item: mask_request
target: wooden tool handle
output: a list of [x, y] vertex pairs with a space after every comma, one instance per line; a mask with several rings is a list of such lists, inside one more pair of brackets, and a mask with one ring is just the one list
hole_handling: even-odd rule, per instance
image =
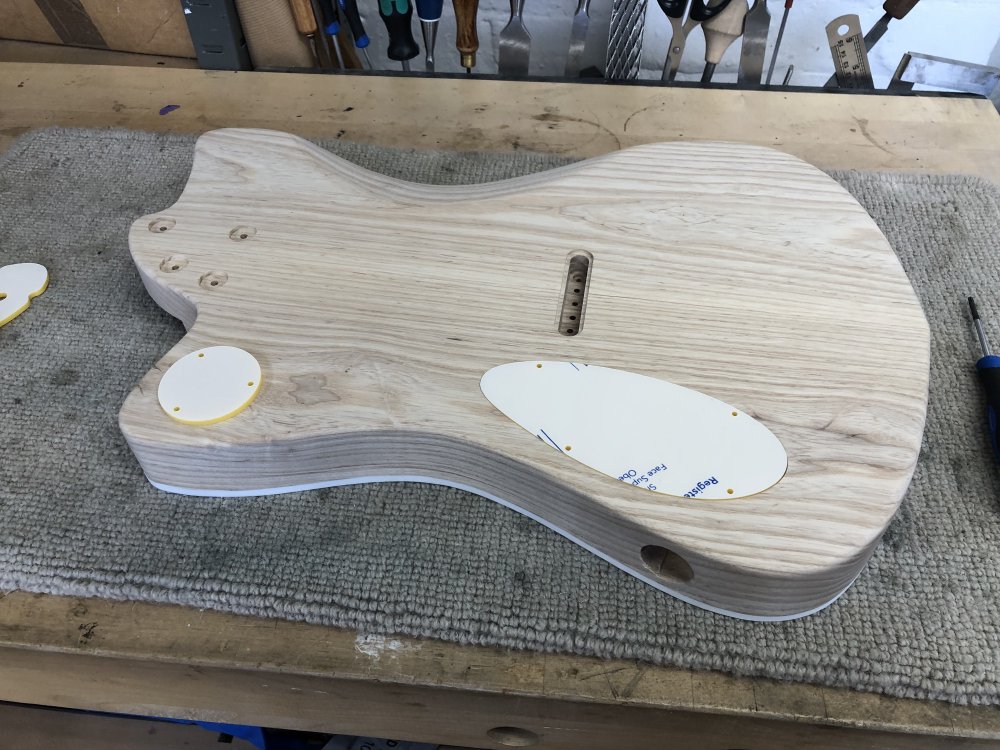
[[316, 34], [318, 26], [309, 0], [288, 0], [289, 4], [291, 8], [297, 29], [301, 34], [308, 35]]
[[883, 10], [890, 14], [894, 19], [902, 19], [920, 0], [886, 0], [883, 5]]
[[479, 46], [479, 42], [476, 27], [478, 8], [478, 0], [452, 0], [456, 19], [456, 47], [461, 53], [463, 67], [470, 69], [475, 66], [475, 54]]
[[[732, 0], [722, 12], [702, 24], [706, 40], [706, 63], [717, 64], [731, 44], [742, 35], [747, 8], [746, 0]], [[719, 4], [713, 1], [710, 6]]]

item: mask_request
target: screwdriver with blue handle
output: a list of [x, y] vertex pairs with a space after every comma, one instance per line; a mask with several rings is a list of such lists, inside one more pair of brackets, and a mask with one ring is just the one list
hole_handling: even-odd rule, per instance
[[360, 50], [364, 58], [368, 70], [374, 69], [366, 49], [370, 42], [369, 38], [362, 23], [357, 5], [357, 0], [338, 0], [338, 4], [346, 19], [349, 27], [354, 38], [356, 48]]
[[998, 419], [1000, 419], [1000, 356], [993, 355], [985, 334], [974, 299], [969, 296], [968, 301], [973, 321], [983, 352], [984, 356], [977, 361], [976, 366], [979, 378], [985, 390], [987, 405], [987, 418], [988, 430], [995, 459], [1000, 463], [1000, 442], [998, 442]]
[[387, 57], [392, 60], [400, 62], [403, 71], [410, 72], [409, 60], [419, 55], [419, 49], [413, 37], [411, 29], [411, 22], [413, 10], [409, 0], [378, 0], [378, 8], [380, 16], [385, 24], [389, 39], [387, 51]]
[[340, 27], [340, 22], [338, 8], [334, 0], [319, 0], [319, 5], [321, 9], [323, 30], [332, 42], [339, 66], [343, 70], [345, 66], [338, 39]]

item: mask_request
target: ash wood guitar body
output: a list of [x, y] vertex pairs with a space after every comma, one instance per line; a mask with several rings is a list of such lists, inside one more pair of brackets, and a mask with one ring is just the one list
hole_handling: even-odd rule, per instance
[[[764, 148], [722, 143], [655, 144], [621, 151], [549, 172], [493, 184], [458, 187], [415, 186], [368, 172], [291, 135], [259, 130], [217, 130], [199, 138], [190, 180], [177, 204], [134, 222], [129, 238], [133, 257], [150, 295], [189, 330], [126, 398], [119, 425], [151, 482], [165, 489], [195, 494], [244, 495], [371, 480], [408, 479], [463, 487], [529, 515], [647, 582], [699, 606], [750, 619], [784, 619], [812, 613], [836, 599], [860, 573], [902, 498], [917, 460], [926, 409], [929, 348], [927, 322], [895, 255], [867, 213], [832, 179], [794, 157]], [[787, 474], [760, 494], [730, 501], [664, 496], [592, 471], [537, 439], [494, 408], [479, 389], [481, 376], [496, 365], [533, 359], [590, 363], [640, 373], [709, 394], [756, 418], [776, 435], [788, 454]], [[206, 427], [181, 424], [163, 413], [156, 396], [162, 374], [183, 355], [217, 344], [245, 349], [258, 360], [264, 377], [257, 400], [233, 418]], [[582, 327], [571, 336], [561, 330], [568, 268], [582, 254], [591, 259]]]

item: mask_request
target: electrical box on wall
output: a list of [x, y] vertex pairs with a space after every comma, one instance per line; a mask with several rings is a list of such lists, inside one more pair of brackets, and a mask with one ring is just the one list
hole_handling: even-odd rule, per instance
[[250, 70], [252, 66], [248, 49], [233, 0], [183, 0], [183, 11], [200, 66], [205, 69], [220, 70]]

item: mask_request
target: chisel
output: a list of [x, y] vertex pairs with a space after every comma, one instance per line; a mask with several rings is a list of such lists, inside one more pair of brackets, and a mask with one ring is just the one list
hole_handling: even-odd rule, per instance
[[[713, 77], [716, 66], [731, 44], [742, 34], [743, 24], [747, 11], [746, 0], [732, 0], [726, 8], [717, 15], [703, 22], [702, 26], [705, 37], [706, 50], [705, 54], [706, 64], [701, 80], [702, 83], [709, 83]], [[710, 7], [714, 5], [719, 3], [710, 3]]]
[[577, 9], [573, 21], [564, 76], [568, 78], [575, 78], [579, 76], [590, 21], [589, 10], [590, 0], [579, 0]]
[[479, 44], [476, 26], [477, 24], [478, 0], [453, 0], [453, 6], [456, 18], [456, 47], [460, 53], [460, 64], [466, 69], [467, 74], [471, 75], [472, 69], [476, 63], [476, 54]]
[[412, 35], [411, 24], [413, 10], [409, 0], [378, 0], [378, 11], [387, 31], [389, 39], [386, 53], [388, 58], [401, 63], [402, 70], [407, 73], [410, 69], [409, 60], [419, 55], [419, 49]]
[[889, 22], [894, 19], [900, 20], [906, 16], [920, 0], [887, 0], [883, 5], [884, 15], [873, 26], [864, 37], [866, 49], [870, 51], [873, 46], [880, 40], [887, 30]]
[[416, 0], [417, 15], [420, 22], [425, 52], [425, 70], [432, 73], [435, 71], [434, 52], [438, 25], [442, 15], [443, 5], [443, 0]]
[[[886, 32], [890, 21], [894, 19], [902, 20], [915, 6], [920, 0], [886, 0], [883, 5], [884, 14], [863, 37], [865, 52], [870, 51]], [[835, 74], [826, 81], [825, 88], [837, 86], [837, 75]]]
[[741, 84], [759, 85], [762, 80], [764, 61], [771, 18], [767, 8], [766, 0], [756, 0], [745, 18], [741, 54], [737, 82]]
[[313, 58], [318, 67], [323, 67], [323, 61], [320, 55], [316, 39], [317, 27], [317, 21], [309, 0], [289, 0], [289, 5], [291, 9], [296, 27], [300, 34], [304, 35], [308, 41]]
[[510, 19], [499, 35], [499, 45], [498, 71], [501, 76], [528, 76], [531, 38], [524, 24], [523, 17], [524, 0], [510, 0]]

